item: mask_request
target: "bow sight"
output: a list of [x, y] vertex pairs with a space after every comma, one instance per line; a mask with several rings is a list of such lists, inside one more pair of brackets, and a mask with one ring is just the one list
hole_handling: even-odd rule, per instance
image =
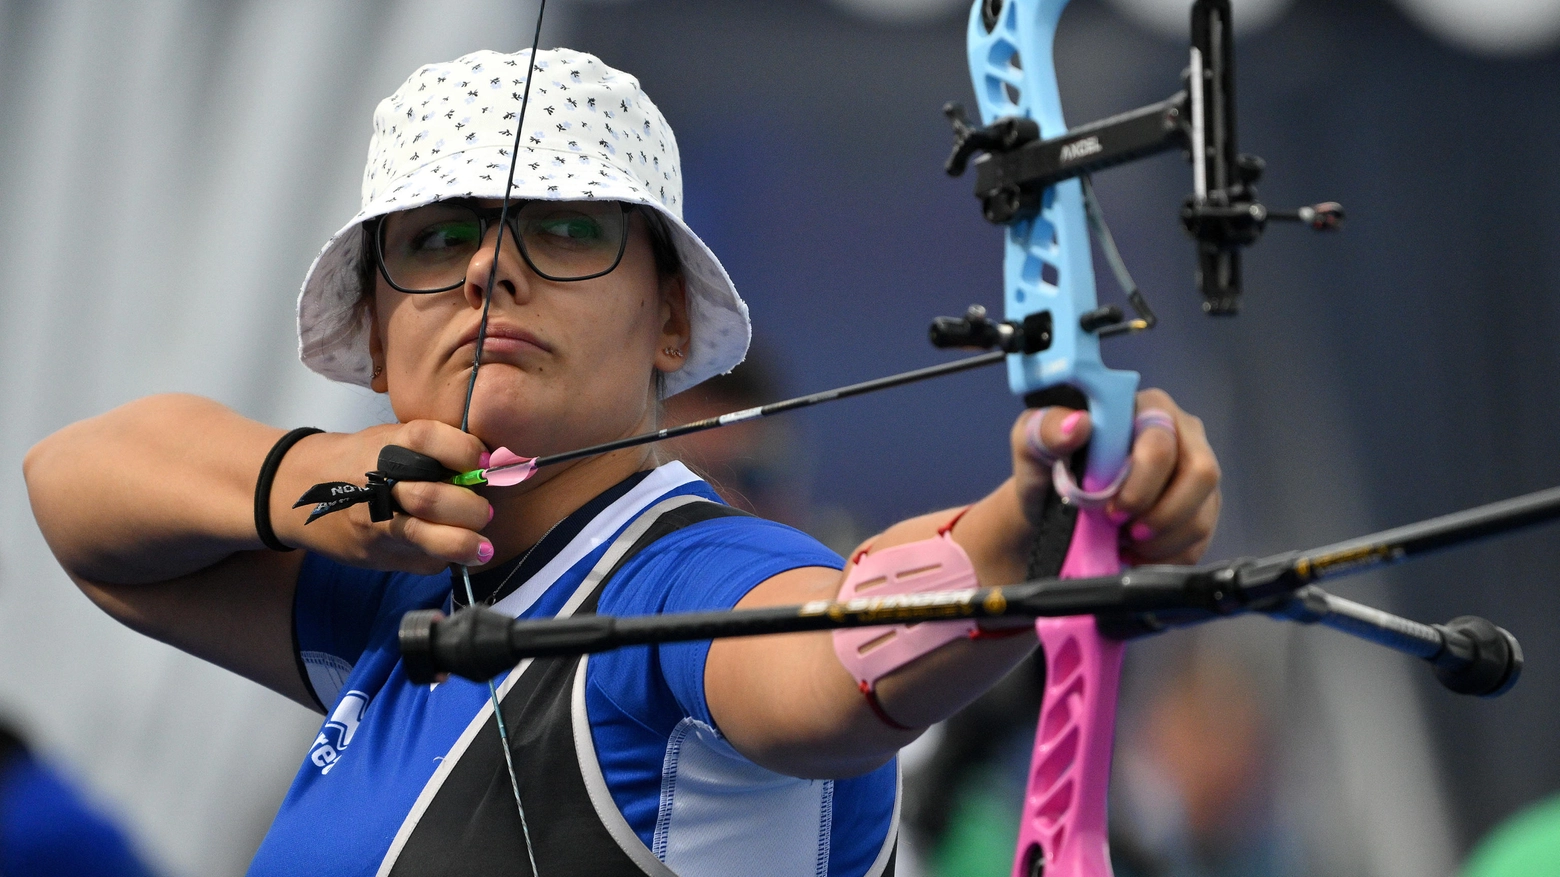
[[[950, 176], [960, 176], [973, 161], [976, 193], [987, 221], [1005, 226], [1037, 217], [1045, 191], [1054, 184], [1173, 149], [1182, 149], [1193, 167], [1193, 192], [1181, 206], [1181, 223], [1198, 244], [1197, 282], [1209, 315], [1232, 315], [1238, 312], [1241, 292], [1240, 249], [1257, 241], [1271, 220], [1301, 222], [1320, 232], [1338, 228], [1344, 216], [1341, 204], [1326, 202], [1289, 211], [1272, 211], [1258, 201], [1255, 186], [1266, 165], [1259, 156], [1237, 153], [1232, 38], [1228, 3], [1199, 0], [1192, 9], [1190, 63], [1183, 75], [1184, 88], [1163, 101], [1071, 129], [1058, 136], [1042, 140], [1039, 124], [1032, 118], [1009, 116], [980, 127], [971, 126], [960, 103], [949, 103], [943, 108], [955, 131], [955, 145], [944, 167]], [[980, 14], [989, 31], [1012, 6], [1003, 0], [985, 0]], [[1118, 308], [1117, 319], [1101, 323], [1107, 314], [1095, 313], [1095, 329], [1123, 325]]]

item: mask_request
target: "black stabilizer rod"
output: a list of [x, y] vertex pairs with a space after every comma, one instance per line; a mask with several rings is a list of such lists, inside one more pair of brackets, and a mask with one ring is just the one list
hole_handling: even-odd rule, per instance
[[[436, 609], [408, 613], [402, 618], [400, 641], [408, 675], [415, 683], [426, 684], [444, 673], [485, 681], [528, 658], [584, 654], [637, 645], [964, 618], [1034, 617], [1094, 614], [1109, 617], [1157, 618], [1154, 630], [1197, 623], [1228, 616], [1210, 608], [1208, 589], [1196, 576], [1167, 567], [1156, 567], [1118, 577], [1034, 582], [1003, 588], [942, 592], [891, 598], [728, 612], [709, 612], [620, 618], [593, 615], [562, 619], [514, 620], [487, 609], [466, 609], [447, 619]], [[1521, 649], [1513, 635], [1482, 618], [1464, 616], [1442, 625], [1426, 625], [1326, 593], [1316, 586], [1306, 586], [1275, 607], [1257, 610], [1278, 618], [1326, 626], [1429, 662], [1439, 682], [1456, 693], [1494, 697], [1510, 689], [1520, 676], [1523, 660]], [[1149, 608], [1158, 612], [1133, 615]]]
[[589, 615], [560, 619], [512, 619], [487, 609], [467, 608], [446, 619], [439, 610], [420, 610], [404, 615], [398, 635], [409, 678], [418, 683], [432, 682], [438, 674], [448, 673], [475, 680], [486, 680], [510, 668], [524, 658], [586, 654], [635, 645], [833, 629], [851, 627], [975, 617], [998, 617], [1008, 614], [1007, 592], [1017, 592], [1030, 586], [1020, 585], [1004, 589], [976, 589], [858, 600], [845, 604], [821, 600], [799, 606], [626, 617]]
[[[1212, 608], [1217, 597], [1194, 570], [1150, 566], [1122, 576], [1071, 580], [1044, 580], [1006, 587], [930, 593], [838, 603], [821, 601], [801, 606], [630, 617], [588, 615], [564, 619], [514, 620], [488, 609], [467, 608], [446, 619], [437, 609], [409, 612], [401, 620], [400, 644], [410, 680], [424, 685], [447, 673], [478, 681], [490, 679], [528, 658], [586, 654], [637, 645], [969, 618], [1054, 617], [1093, 614], [1106, 618], [1129, 618], [1143, 626], [1121, 625], [1107, 634], [1135, 636], [1235, 615]], [[1271, 608], [1251, 608], [1277, 618], [1322, 625], [1429, 662], [1440, 683], [1454, 692], [1488, 697], [1502, 694], [1516, 683], [1524, 663], [1520, 646], [1510, 633], [1482, 618], [1464, 616], [1442, 625], [1425, 625], [1306, 586]]]
[[400, 645], [411, 680], [423, 684], [447, 673], [475, 680], [487, 680], [527, 658], [585, 654], [644, 644], [973, 618], [1024, 618], [1096, 615], [1105, 634], [1124, 639], [1247, 612], [1329, 627], [1428, 661], [1442, 684], [1458, 693], [1493, 696], [1508, 690], [1519, 678], [1524, 658], [1513, 635], [1482, 618], [1463, 616], [1441, 625], [1426, 625], [1326, 593], [1313, 583], [1560, 518], [1559, 487], [1316, 549], [1196, 567], [1144, 566], [1111, 577], [1037, 580], [1009, 586], [855, 599], [847, 602], [816, 601], [798, 606], [628, 617], [590, 615], [561, 619], [515, 620], [486, 609], [468, 608], [447, 619], [434, 609], [407, 613], [400, 627]]

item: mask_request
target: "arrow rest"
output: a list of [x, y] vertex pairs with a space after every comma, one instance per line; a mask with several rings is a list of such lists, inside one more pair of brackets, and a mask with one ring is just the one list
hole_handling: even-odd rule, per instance
[[1007, 353], [1034, 354], [1050, 349], [1053, 338], [1053, 321], [1050, 311], [1041, 311], [1025, 316], [1022, 320], [992, 321], [983, 306], [973, 303], [962, 317], [936, 317], [928, 330], [933, 346], [943, 349], [956, 348], [991, 350], [997, 348]]

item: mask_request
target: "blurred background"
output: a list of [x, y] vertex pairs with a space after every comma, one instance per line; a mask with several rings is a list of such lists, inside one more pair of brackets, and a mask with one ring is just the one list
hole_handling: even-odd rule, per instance
[[[0, 0], [0, 587], [0, 717], [102, 817], [119, 823], [152, 870], [169, 876], [242, 874], [320, 720], [249, 683], [120, 629], [90, 607], [55, 566], [30, 517], [19, 465], [30, 444], [63, 425], [155, 391], [200, 392], [274, 425], [353, 429], [389, 416], [372, 393], [329, 384], [296, 364], [292, 302], [316, 250], [355, 210], [373, 106], [420, 63], [529, 44], [532, 2], [153, 0], [134, 4]], [[1180, 156], [1166, 155], [1097, 176], [1096, 187], [1126, 259], [1162, 320], [1156, 331], [1110, 343], [1108, 360], [1135, 368], [1205, 420], [1224, 468], [1225, 516], [1211, 558], [1306, 547], [1560, 483], [1560, 254], [1560, 6], [1548, 0], [1236, 0], [1240, 146], [1268, 160], [1261, 195], [1276, 208], [1336, 198], [1349, 210], [1343, 234], [1324, 237], [1280, 226], [1246, 256], [1246, 310], [1232, 321], [1202, 317], [1193, 283], [1193, 252], [1175, 217], [1191, 181]], [[1000, 233], [980, 219], [969, 181], [941, 174], [950, 143], [942, 102], [972, 99], [962, 41], [968, 5], [957, 0], [553, 0], [542, 43], [585, 49], [638, 76], [679, 133], [689, 221], [720, 255], [753, 309], [760, 355], [750, 374], [681, 404], [690, 418], [739, 398], [775, 399], [946, 359], [924, 341], [930, 317], [1000, 304]], [[1427, 622], [1480, 613], [1515, 632], [1528, 655], [1522, 683], [1496, 702], [1444, 693], [1418, 664], [1331, 633], [1248, 618], [1131, 646], [1114, 797], [1117, 862], [1124, 874], [1449, 875], [1499, 822], [1560, 789], [1560, 594], [1553, 582], [1560, 546], [1551, 528], [1340, 584], [1339, 592]], [[997, 374], [981, 372], [804, 412], [764, 432], [681, 449], [734, 496], [843, 547], [894, 519], [974, 499], [1006, 475], [1006, 432], [1018, 406]], [[1019, 674], [980, 709], [935, 731], [906, 758], [913, 794], [901, 874], [1005, 874], [1033, 718], [1033, 679]], [[1074, 125], [1169, 96], [1185, 63], [1186, 1], [1073, 0], [1057, 44], [1064, 102]]]

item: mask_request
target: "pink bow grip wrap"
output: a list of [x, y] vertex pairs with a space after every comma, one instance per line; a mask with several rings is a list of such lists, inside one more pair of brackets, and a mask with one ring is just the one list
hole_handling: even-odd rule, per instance
[[[1111, 877], [1106, 822], [1106, 784], [1100, 779], [1110, 775], [1117, 698], [1124, 643], [1100, 636], [1093, 616], [1036, 619], [1036, 626], [1046, 657], [1046, 681], [1024, 803], [1013, 877], [1029, 877], [1043, 872], [1048, 877]], [[1119, 574], [1118, 527], [1100, 510], [1081, 509], [1061, 574], [1064, 579]]]
[[[837, 597], [840, 602], [919, 592], [967, 589], [979, 586], [971, 562], [964, 550], [945, 531], [937, 536], [858, 556]], [[833, 637], [835, 651], [842, 664], [860, 682], [871, 688], [881, 677], [950, 641], [971, 635], [977, 628], [973, 618], [948, 621], [835, 630]]]

